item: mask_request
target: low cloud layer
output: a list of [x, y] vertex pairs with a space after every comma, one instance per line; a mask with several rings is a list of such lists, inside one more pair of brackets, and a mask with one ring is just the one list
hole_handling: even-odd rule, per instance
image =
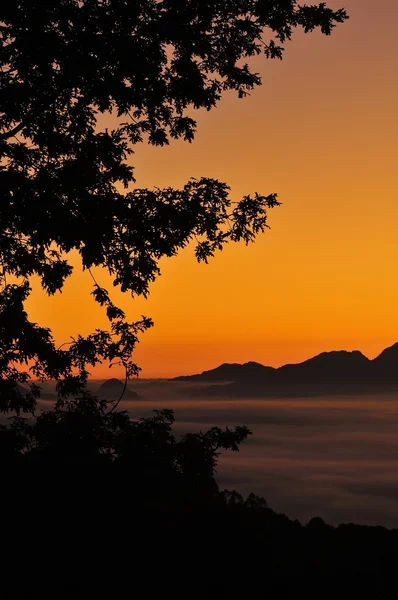
[[303, 522], [318, 514], [331, 524], [347, 522], [398, 527], [398, 398], [384, 396], [378, 399], [364, 398], [325, 398], [321, 399], [212, 401], [206, 400], [177, 400], [168, 393], [169, 398], [160, 400], [125, 404], [135, 417], [148, 415], [153, 408], [169, 407], [175, 409], [176, 421], [175, 432], [203, 430], [215, 425], [247, 424], [254, 432], [239, 453], [226, 453], [220, 459], [217, 477], [220, 487], [234, 488], [244, 494], [254, 492], [265, 497], [271, 508]]
[[173, 408], [176, 416], [175, 432], [179, 434], [189, 431], [205, 430], [214, 425], [222, 426], [240, 424], [248, 425], [254, 433], [238, 453], [229, 452], [220, 457], [217, 479], [221, 488], [235, 489], [246, 495], [251, 492], [264, 496], [270, 508], [306, 523], [313, 516], [321, 516], [332, 525], [347, 522], [398, 527], [398, 397], [382, 395], [378, 398], [362, 397], [341, 397], [316, 399], [234, 400], [184, 399], [181, 394], [182, 386], [168, 382], [150, 382], [140, 381], [131, 386], [145, 399], [121, 403], [135, 418], [149, 416], [154, 408]]

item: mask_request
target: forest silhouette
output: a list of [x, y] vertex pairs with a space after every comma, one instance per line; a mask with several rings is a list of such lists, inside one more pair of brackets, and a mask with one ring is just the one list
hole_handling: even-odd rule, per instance
[[[154, 324], [147, 316], [131, 324], [94, 276], [94, 267], [105, 268], [122, 291], [145, 296], [159, 273], [159, 263], [194, 241], [196, 259], [206, 262], [229, 242], [251, 242], [268, 227], [267, 212], [280, 204], [275, 193], [247, 195], [233, 204], [226, 184], [212, 178], [193, 179], [180, 189], [131, 189], [135, 174], [127, 160], [139, 142], [163, 147], [172, 139], [193, 140], [197, 126], [190, 109], [214, 109], [224, 92], [232, 89], [241, 99], [262, 82], [245, 61], [260, 53], [267, 59], [282, 59], [284, 44], [298, 27], [308, 32], [318, 29], [327, 36], [348, 17], [343, 9], [334, 10], [325, 5], [300, 5], [294, 0], [153, 1], [95, 0], [20, 0], [0, 4], [0, 181], [2, 196], [0, 207], [0, 409], [9, 422], [0, 428], [0, 453], [3, 469], [3, 593], [16, 598], [50, 593], [52, 597], [139, 596], [237, 597], [249, 595], [279, 597], [298, 590], [323, 596], [342, 588], [355, 597], [380, 595], [392, 572], [397, 540], [395, 531], [348, 526], [330, 528], [317, 518], [305, 526], [274, 513], [261, 498], [219, 490], [214, 476], [220, 450], [237, 450], [251, 432], [244, 426], [188, 434], [177, 440], [172, 433], [173, 413], [167, 409], [135, 422], [118, 404], [87, 392], [89, 369], [102, 362], [124, 367], [127, 381], [140, 372], [132, 357], [139, 336]], [[31, 291], [31, 278], [36, 275], [49, 296], [61, 290], [72, 271], [68, 253], [76, 251], [93, 280], [93, 297], [106, 311], [110, 330], [98, 330], [57, 346], [50, 330], [30, 321], [25, 306]], [[57, 399], [53, 409], [37, 413], [41, 381], [57, 380]], [[98, 116], [106, 113], [117, 119], [113, 128], [101, 129]]]

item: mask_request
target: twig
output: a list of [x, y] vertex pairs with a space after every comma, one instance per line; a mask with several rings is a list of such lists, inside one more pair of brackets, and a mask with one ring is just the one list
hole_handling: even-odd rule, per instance
[[90, 267], [87, 269], [90, 275], [93, 280], [95, 285], [99, 288], [100, 287], [95, 278], [92, 272]]
[[114, 404], [112, 408], [107, 412], [105, 416], [107, 416], [113, 412], [117, 407], [122, 399], [125, 393], [127, 388], [128, 377], [127, 368], [126, 371], [124, 387], [121, 394], [119, 398]]

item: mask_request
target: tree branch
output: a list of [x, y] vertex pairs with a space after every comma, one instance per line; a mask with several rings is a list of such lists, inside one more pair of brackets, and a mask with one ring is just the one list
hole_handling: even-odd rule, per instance
[[0, 134], [0, 141], [5, 140], [11, 137], [12, 137], [18, 133], [25, 127], [26, 123], [23, 119], [18, 125], [11, 130], [7, 132], [3, 133]]
[[119, 398], [114, 404], [113, 407], [104, 415], [106, 416], [110, 414], [117, 408], [123, 397], [125, 393], [127, 388], [128, 379], [127, 368], [126, 371], [124, 387]]

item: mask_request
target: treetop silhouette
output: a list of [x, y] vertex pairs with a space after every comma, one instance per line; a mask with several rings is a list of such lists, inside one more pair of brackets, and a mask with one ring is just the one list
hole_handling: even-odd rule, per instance
[[[3, 286], [0, 295], [0, 411], [33, 412], [40, 388], [30, 383], [30, 393], [22, 396], [16, 384], [28, 382], [31, 374], [40, 379], [57, 378], [60, 399], [79, 393], [85, 387], [89, 367], [103, 360], [125, 366], [127, 378], [139, 372], [131, 356], [140, 334], [153, 324], [147, 317], [129, 324], [123, 312], [112, 303], [107, 291], [94, 280], [93, 298], [105, 307], [111, 330], [98, 330], [57, 349], [50, 331], [30, 322], [23, 306], [30, 292], [29, 277], [38, 275], [47, 294], [59, 292], [72, 272], [67, 253], [77, 251], [86, 270], [100, 265], [112, 275], [114, 285], [133, 294], [148, 294], [148, 286], [159, 274], [159, 259], [174, 255], [194, 239], [197, 260], [206, 261], [228, 242], [250, 242], [267, 227], [267, 210], [279, 204], [276, 193], [247, 195], [233, 204], [227, 184], [208, 178], [190, 180], [180, 189], [134, 189], [134, 171], [128, 160], [138, 142], [162, 146], [179, 137], [192, 142], [197, 127], [191, 109], [213, 109], [225, 90], [233, 90], [242, 98], [262, 81], [249, 65], [250, 58], [261, 53], [267, 58], [283, 58], [283, 46], [298, 26], [307, 32], [318, 28], [327, 35], [348, 17], [344, 10], [332, 10], [322, 3], [317, 6], [301, 6], [294, 0], [136, 0], [59, 0], [49, 3], [33, 0], [3, 3], [0, 10], [0, 184], [2, 189], [0, 247]], [[109, 112], [115, 125], [101, 129], [100, 114]], [[17, 277], [17, 283], [9, 283], [7, 276]]]

